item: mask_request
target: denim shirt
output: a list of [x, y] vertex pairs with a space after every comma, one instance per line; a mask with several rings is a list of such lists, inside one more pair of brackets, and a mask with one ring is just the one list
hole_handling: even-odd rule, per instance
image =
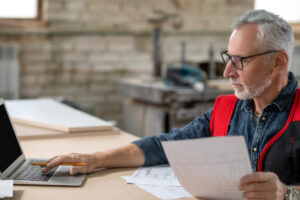
[[[253, 172], [257, 171], [258, 160], [261, 153], [268, 142], [284, 127], [291, 109], [298, 84], [293, 74], [289, 71], [289, 83], [281, 92], [274, 101], [264, 108], [262, 114], [258, 117], [254, 115], [254, 100], [238, 100], [228, 129], [228, 136], [240, 135], [244, 135], [247, 144]], [[197, 117], [187, 125], [181, 129], [173, 129], [168, 133], [161, 134], [156, 136], [146, 137], [133, 142], [135, 144], [141, 149], [145, 157], [145, 161], [144, 166], [163, 164], [167, 164], [168, 162], [162, 148], [161, 141], [174, 140], [192, 139], [211, 136], [209, 125], [212, 112], [212, 107], [201, 117]]]

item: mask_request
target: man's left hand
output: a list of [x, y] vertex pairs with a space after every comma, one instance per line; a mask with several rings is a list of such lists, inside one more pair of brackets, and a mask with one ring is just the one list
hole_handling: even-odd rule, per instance
[[253, 199], [274, 200], [284, 200], [286, 191], [286, 186], [281, 182], [276, 174], [272, 172], [255, 172], [257, 173], [250, 174], [245, 176], [240, 179], [239, 189], [244, 192], [243, 193], [243, 197], [247, 199]]

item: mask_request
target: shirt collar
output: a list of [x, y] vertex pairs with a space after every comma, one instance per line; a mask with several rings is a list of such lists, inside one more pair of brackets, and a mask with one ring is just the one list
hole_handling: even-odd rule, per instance
[[[294, 94], [296, 90], [298, 87], [298, 83], [293, 73], [289, 71], [288, 76], [288, 80], [289, 80], [288, 84], [281, 92], [277, 97], [271, 104], [278, 108], [280, 112], [281, 111], [284, 110], [289, 104], [290, 102], [294, 100]], [[241, 108], [248, 112], [253, 112], [253, 109], [254, 103], [253, 99], [250, 99], [246, 100], [242, 100], [244, 101], [244, 105]]]

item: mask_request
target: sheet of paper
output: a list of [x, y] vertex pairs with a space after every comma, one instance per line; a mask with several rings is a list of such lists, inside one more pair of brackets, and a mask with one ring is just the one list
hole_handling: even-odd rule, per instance
[[160, 199], [166, 200], [173, 199], [185, 198], [192, 197], [192, 195], [187, 192], [182, 186], [180, 187], [163, 186], [159, 186], [145, 185], [137, 184], [137, 186], [146, 191], [152, 194]]
[[167, 165], [159, 165], [161, 166], [146, 167], [142, 167], [137, 170], [132, 176], [123, 176], [127, 183], [131, 183], [135, 184], [139, 187], [161, 199], [175, 199], [189, 197], [193, 196], [187, 192], [180, 184], [177, 179], [172, 169]]
[[11, 180], [0, 180], [0, 198], [11, 197], [13, 196], [13, 181]]
[[132, 176], [128, 176], [126, 179], [128, 183], [141, 184], [146, 185], [167, 186], [181, 186], [176, 177], [172, 169], [167, 165], [159, 165], [161, 166], [145, 167], [140, 167]]
[[238, 189], [238, 183], [241, 177], [252, 172], [247, 147], [243, 136], [235, 136], [231, 137], [212, 137], [199, 139], [162, 142], [163, 148], [170, 164], [179, 181], [184, 188], [195, 197], [218, 199], [229, 199], [233, 200], [242, 199], [242, 194]]

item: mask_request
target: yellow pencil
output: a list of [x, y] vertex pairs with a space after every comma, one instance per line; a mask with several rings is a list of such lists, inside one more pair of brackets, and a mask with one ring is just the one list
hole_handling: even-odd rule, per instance
[[[64, 165], [79, 166], [83, 166], [86, 164], [84, 163], [80, 163], [82, 162], [76, 163], [69, 163], [65, 162], [67, 163], [61, 163], [57, 165]], [[34, 165], [45, 166], [49, 163], [45, 162], [32, 162], [31, 165]]]

